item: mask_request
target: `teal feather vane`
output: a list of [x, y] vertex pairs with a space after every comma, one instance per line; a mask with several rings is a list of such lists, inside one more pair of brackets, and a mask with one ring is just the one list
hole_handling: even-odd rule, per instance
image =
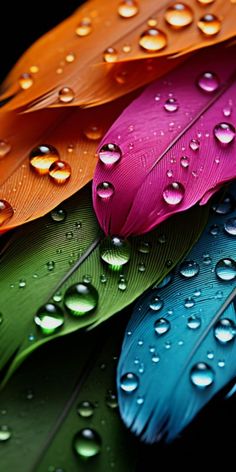
[[142, 297], [136, 305], [131, 318], [128, 324], [118, 365], [117, 378], [119, 405], [121, 416], [127, 427], [145, 442], [152, 443], [162, 440], [171, 441], [188, 425], [202, 408], [210, 401], [212, 397], [236, 377], [236, 319], [236, 264], [235, 260], [236, 248], [236, 183], [221, 198], [218, 203], [212, 204], [212, 211], [207, 226], [199, 240], [184, 261], [178, 265], [173, 273], [165, 278], [161, 285], [155, 287]]

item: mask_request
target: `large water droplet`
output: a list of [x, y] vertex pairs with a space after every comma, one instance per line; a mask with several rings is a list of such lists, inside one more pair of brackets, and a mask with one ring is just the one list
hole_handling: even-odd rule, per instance
[[223, 215], [227, 214], [233, 211], [235, 204], [235, 202], [233, 198], [230, 194], [226, 194], [221, 200], [213, 203], [212, 208], [213, 211], [218, 214]]
[[1, 425], [0, 428], [0, 443], [3, 442], [4, 442], [10, 439], [12, 434], [11, 429], [6, 425]]
[[179, 270], [180, 275], [185, 278], [191, 278], [197, 275], [198, 275], [200, 269], [198, 263], [194, 261], [190, 260], [188, 260], [181, 263]]
[[112, 165], [116, 163], [121, 159], [122, 155], [121, 149], [116, 144], [110, 143], [102, 146], [99, 151], [99, 157], [100, 161], [104, 163], [106, 165]]
[[67, 215], [66, 211], [62, 208], [59, 207], [52, 210], [50, 214], [53, 221], [57, 222], [61, 222], [65, 220]]
[[78, 456], [82, 457], [83, 458], [88, 459], [95, 456], [100, 453], [102, 443], [101, 438], [98, 433], [94, 430], [89, 428], [85, 428], [81, 430], [80, 430], [74, 437], [73, 443], [74, 449]]
[[82, 316], [87, 314], [93, 311], [96, 307], [98, 303], [98, 293], [91, 283], [77, 283], [68, 288], [65, 294], [64, 299], [64, 303], [65, 307], [70, 314], [74, 316]]
[[100, 253], [101, 259], [114, 269], [119, 268], [128, 263], [131, 253], [131, 247], [128, 241], [118, 237], [107, 237], [103, 239], [103, 240], [100, 246]]
[[138, 388], [139, 384], [139, 379], [135, 373], [130, 372], [123, 375], [120, 380], [120, 386], [123, 392], [124, 391], [126, 393], [133, 393]]
[[91, 402], [87, 401], [83, 401], [79, 403], [77, 407], [77, 412], [80, 417], [85, 418], [89, 418], [93, 416], [94, 412], [94, 406]]
[[187, 323], [188, 328], [192, 329], [193, 330], [200, 328], [201, 324], [201, 318], [197, 317], [199, 316], [193, 315], [188, 318]]
[[227, 220], [224, 225], [224, 228], [227, 233], [232, 236], [236, 236], [236, 218], [231, 218]]
[[55, 162], [59, 160], [59, 154], [57, 150], [54, 146], [46, 144], [42, 144], [34, 148], [30, 153], [29, 160], [30, 158], [30, 164], [33, 169], [40, 175], [47, 174], [49, 171], [50, 166]]
[[86, 138], [92, 141], [96, 141], [101, 139], [103, 135], [103, 128], [95, 124], [90, 124], [86, 126], [83, 131]]
[[104, 61], [108, 63], [113, 63], [117, 61], [118, 57], [118, 55], [117, 50], [112, 47], [109, 47], [104, 51], [103, 56]]
[[86, 36], [90, 34], [92, 30], [92, 27], [90, 18], [83, 18], [77, 26], [75, 31], [77, 36], [82, 37]]
[[155, 331], [158, 336], [162, 335], [168, 332], [169, 331], [171, 326], [169, 321], [168, 320], [164, 318], [160, 318], [155, 322], [154, 327]]
[[21, 74], [18, 81], [20, 86], [22, 90], [26, 90], [30, 88], [33, 85], [34, 81], [34, 80], [31, 74], [27, 73], [22, 73], [24, 74]]
[[164, 106], [165, 110], [169, 112], [176, 112], [178, 109], [178, 103], [176, 99], [174, 98], [168, 98], [165, 103]]
[[5, 157], [11, 150], [11, 146], [8, 142], [4, 140], [0, 140], [0, 158]]
[[74, 100], [75, 96], [75, 94], [73, 90], [69, 87], [64, 87], [60, 89], [58, 93], [58, 98], [61, 103], [70, 103]]
[[218, 341], [223, 344], [226, 344], [234, 339], [236, 334], [236, 328], [235, 323], [230, 319], [224, 318], [219, 320], [216, 324], [214, 328], [214, 335], [217, 340]]
[[186, 4], [177, 2], [168, 7], [165, 13], [165, 19], [167, 23], [175, 29], [180, 29], [185, 27], [191, 24], [193, 20], [193, 13], [191, 8], [187, 5]]
[[58, 306], [54, 304], [50, 303], [48, 303], [40, 308], [37, 312], [36, 316], [35, 316], [34, 320], [36, 324], [40, 329], [42, 333], [46, 335], [50, 335], [56, 332], [64, 323], [64, 315], [62, 309]]
[[14, 211], [10, 203], [5, 200], [0, 200], [0, 227], [3, 223], [7, 222], [13, 215], [14, 213]]
[[191, 368], [190, 378], [193, 385], [201, 389], [205, 389], [205, 388], [210, 386], [213, 383], [215, 374], [213, 370], [208, 364], [201, 362], [193, 366], [192, 370]]
[[167, 46], [167, 38], [166, 34], [162, 31], [158, 29], [154, 28], [152, 28], [143, 32], [139, 40], [139, 44], [141, 48], [148, 52], [155, 52], [164, 48]]
[[206, 36], [211, 36], [215, 35], [219, 33], [221, 29], [221, 21], [216, 15], [208, 13], [203, 16], [200, 19], [197, 23], [198, 27], [202, 33]]
[[191, 150], [195, 151], [199, 150], [200, 145], [200, 141], [197, 139], [192, 139], [189, 144], [189, 146], [191, 149]]
[[111, 198], [114, 193], [114, 189], [115, 190], [113, 186], [110, 182], [103, 182], [99, 184], [98, 184], [96, 189], [98, 197], [100, 197], [102, 200], [107, 201]]
[[218, 278], [223, 281], [231, 281], [235, 279], [236, 277], [236, 264], [234, 260], [233, 259], [225, 258], [226, 259], [222, 259], [216, 264], [215, 271]]
[[236, 132], [235, 128], [232, 124], [224, 122], [217, 124], [214, 129], [214, 134], [216, 138], [220, 143], [224, 144], [228, 144], [232, 142], [234, 140]]
[[64, 161], [56, 161], [50, 166], [49, 170], [49, 174], [53, 182], [60, 185], [64, 184], [70, 179], [71, 173], [71, 168], [69, 164]]
[[164, 304], [163, 300], [161, 300], [161, 298], [157, 296], [155, 297], [151, 300], [151, 301], [149, 305], [150, 309], [156, 312], [162, 309], [162, 308]]
[[180, 160], [180, 163], [182, 167], [186, 169], [188, 168], [190, 164], [190, 160], [189, 159], [187, 156], [182, 156]]
[[135, 16], [139, 11], [139, 7], [137, 1], [133, 0], [125, 0], [121, 1], [118, 7], [118, 11], [119, 15], [123, 18], [131, 18]]
[[175, 205], [180, 204], [184, 197], [185, 191], [185, 190], [182, 184], [178, 182], [173, 182], [166, 187], [163, 192], [163, 197], [166, 203], [170, 205]]
[[218, 76], [215, 73], [211, 72], [204, 72], [198, 77], [197, 84], [201, 90], [205, 91], [206, 92], [211, 93], [218, 89], [220, 83], [219, 80]]

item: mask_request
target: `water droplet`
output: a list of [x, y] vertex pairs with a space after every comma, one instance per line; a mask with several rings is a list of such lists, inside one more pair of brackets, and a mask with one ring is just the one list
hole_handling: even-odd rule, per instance
[[166, 173], [167, 177], [171, 178], [173, 175], [173, 171], [172, 170], [168, 170]]
[[185, 300], [184, 306], [186, 307], [184, 308], [192, 308], [195, 304], [195, 302], [193, 298], [189, 297]]
[[178, 182], [173, 182], [166, 187], [163, 192], [163, 197], [166, 203], [170, 205], [176, 205], [181, 203], [184, 197], [185, 191], [185, 190], [182, 184]]
[[231, 218], [229, 219], [225, 222], [224, 227], [225, 230], [229, 235], [236, 236], [236, 218]]
[[11, 429], [6, 425], [1, 425], [0, 428], [0, 443], [3, 442], [4, 442], [10, 439], [12, 435]]
[[74, 235], [72, 231], [68, 232], [66, 234], [66, 239], [69, 240], [73, 239]]
[[97, 455], [101, 452], [101, 447], [102, 443], [101, 438], [98, 433], [94, 430], [89, 428], [85, 428], [76, 433], [74, 437], [73, 443], [74, 449], [78, 456], [79, 456], [83, 458], [88, 459]]
[[140, 241], [137, 249], [139, 253], [144, 254], [149, 254], [150, 252], [151, 246], [149, 242], [144, 241]]
[[77, 283], [68, 288], [65, 294], [64, 299], [64, 303], [65, 307], [70, 314], [74, 316], [81, 316], [85, 315], [89, 313], [95, 309], [98, 303], [98, 293], [96, 289], [90, 284], [84, 283]]
[[90, 284], [92, 281], [92, 276], [88, 274], [87, 274], [83, 276], [83, 282], [84, 282], [88, 284]]
[[127, 54], [127, 53], [131, 52], [132, 49], [130, 45], [129, 44], [125, 44], [122, 48], [122, 51]]
[[151, 18], [147, 21], [147, 25], [151, 27], [156, 27], [157, 25], [157, 20], [155, 18]]
[[209, 233], [213, 236], [217, 236], [219, 233], [219, 226], [217, 225], [212, 225], [209, 230]]
[[4, 140], [0, 140], [0, 158], [5, 157], [11, 150], [11, 146], [8, 142]]
[[195, 330], [196, 329], [200, 328], [201, 324], [201, 318], [197, 317], [199, 316], [193, 315], [188, 318], [187, 323], [188, 328]]
[[180, 275], [185, 278], [191, 278], [197, 275], [198, 275], [200, 269], [198, 263], [194, 261], [190, 260], [187, 260], [180, 264], [179, 271]]
[[114, 393], [110, 391], [111, 392], [108, 392], [106, 399], [106, 403], [109, 408], [114, 409], [118, 407], [118, 404], [117, 397]]
[[230, 117], [232, 113], [232, 103], [230, 100], [229, 103], [226, 105], [224, 107], [222, 111], [223, 111], [223, 115], [226, 117]]
[[160, 318], [155, 322], [154, 327], [156, 334], [160, 336], [166, 333], [170, 330], [170, 323], [167, 319], [163, 318]]
[[186, 169], [187, 168], [189, 167], [190, 161], [188, 157], [186, 156], [182, 156], [180, 160], [180, 163], [182, 167]]
[[26, 286], [26, 280], [24, 279], [20, 279], [19, 282], [18, 286], [20, 287], [18, 288], [25, 288]]
[[106, 278], [105, 274], [102, 274], [100, 277], [100, 282], [104, 284], [107, 282], [107, 276]]
[[100, 246], [100, 255], [102, 260], [111, 266], [111, 268], [117, 269], [128, 263], [131, 253], [131, 247], [128, 241], [117, 237], [108, 238], [104, 238]]
[[223, 215], [227, 214], [233, 211], [235, 202], [234, 201], [233, 197], [230, 195], [225, 195], [223, 199], [221, 201], [213, 203], [212, 208], [213, 211], [218, 214]]
[[127, 285], [124, 279], [121, 279], [118, 284], [118, 289], [122, 291], [125, 291], [127, 287]]
[[9, 202], [8, 202], [5, 200], [0, 200], [0, 226], [4, 223], [6, 222], [13, 216], [14, 212], [12, 207]]
[[189, 144], [189, 147], [194, 151], [195, 151], [199, 150], [200, 144], [199, 140], [195, 139], [192, 139]]
[[197, 84], [201, 90], [202, 90], [206, 92], [211, 93], [217, 90], [220, 84], [218, 76], [215, 73], [211, 72], [204, 72], [199, 76], [197, 80]]
[[107, 201], [111, 198], [114, 192], [114, 188], [112, 184], [108, 182], [103, 182], [97, 185], [97, 187], [96, 192], [97, 190], [97, 194], [102, 200]]
[[65, 184], [69, 179], [71, 175], [71, 168], [69, 164], [64, 161], [56, 161], [50, 166], [49, 170], [49, 174], [53, 182], [60, 185]]
[[54, 261], [50, 261], [46, 263], [47, 269], [49, 271], [53, 271], [55, 267], [55, 262]]
[[204, 254], [203, 257], [203, 263], [206, 265], [208, 265], [212, 263], [212, 260], [209, 254]]
[[142, 262], [138, 264], [138, 271], [142, 273], [145, 272], [146, 268], [145, 264]]
[[166, 341], [165, 343], [165, 347], [166, 349], [170, 349], [172, 345], [170, 341]]
[[64, 323], [64, 315], [62, 309], [57, 305], [51, 303], [47, 303], [49, 304], [44, 305], [38, 310], [34, 320], [36, 324], [40, 329], [43, 334], [48, 335], [54, 334]]
[[221, 22], [217, 16], [213, 14], [208, 13], [203, 16], [200, 19], [197, 23], [197, 25], [201, 32], [206, 36], [211, 36], [215, 35], [219, 33], [221, 29]]
[[86, 126], [83, 131], [86, 138], [92, 141], [96, 141], [101, 139], [103, 135], [103, 129], [99, 126], [95, 124], [90, 124]]
[[18, 81], [20, 86], [22, 90], [26, 90], [30, 88], [33, 85], [34, 81], [34, 80], [31, 74], [27, 73], [22, 73], [24, 74], [21, 74]]
[[142, 33], [139, 40], [139, 44], [141, 48], [148, 52], [155, 52], [164, 48], [167, 46], [167, 38], [166, 34], [162, 31], [158, 29], [154, 28], [152, 28], [147, 30]]
[[193, 20], [193, 13], [191, 8], [187, 5], [183, 3], [175, 3], [168, 7], [165, 13], [165, 19], [167, 23], [175, 29], [180, 29], [185, 27], [191, 24]]
[[155, 354], [155, 355], [152, 356], [152, 362], [157, 363], [160, 361], [160, 357], [159, 356]]
[[118, 7], [118, 14], [123, 18], [131, 18], [135, 16], [139, 11], [139, 7], [137, 1], [133, 0], [124, 0], [122, 1], [121, 1]]
[[175, 112], [177, 111], [179, 107], [176, 99], [174, 98], [171, 98], [167, 99], [164, 105], [165, 110], [168, 112]]
[[65, 61], [68, 63], [73, 63], [75, 61], [76, 57], [74, 53], [72, 52], [71, 52], [67, 54], [65, 58]]
[[56, 292], [53, 297], [53, 301], [57, 303], [61, 302], [62, 300], [62, 293], [60, 292]]
[[57, 222], [61, 222], [65, 220], [67, 215], [66, 211], [62, 208], [58, 207], [53, 210], [52, 210], [50, 214], [53, 221]]
[[116, 163], [121, 159], [122, 155], [121, 149], [116, 144], [110, 143], [102, 146], [99, 151], [99, 157], [100, 161], [106, 165], [112, 165]]
[[233, 125], [229, 123], [222, 122], [222, 123], [217, 124], [214, 129], [214, 135], [219, 142], [223, 144], [227, 144], [231, 143], [234, 139], [235, 137], [236, 131]]
[[112, 47], [109, 47], [104, 51], [103, 56], [104, 61], [108, 63], [113, 63], [117, 61], [118, 57], [118, 55], [117, 50]]
[[69, 87], [64, 87], [60, 89], [58, 93], [58, 98], [61, 103], [70, 103], [74, 100], [75, 96], [75, 94], [73, 90]]
[[236, 264], [234, 260], [233, 259], [225, 258], [226, 259], [221, 259], [216, 265], [215, 271], [218, 278], [223, 281], [231, 281], [235, 279], [236, 277]]
[[59, 154], [57, 150], [54, 146], [45, 144], [43, 144], [34, 148], [30, 153], [29, 160], [30, 158], [30, 164], [33, 169], [40, 175], [47, 174], [49, 171], [50, 166], [54, 163], [59, 160]]
[[207, 364], [202, 362], [199, 362], [191, 369], [190, 378], [193, 385], [199, 388], [203, 389], [209, 386], [213, 383], [214, 379], [214, 372], [212, 368]]
[[219, 360], [218, 362], [218, 366], [221, 368], [225, 367], [225, 361], [223, 360]]
[[30, 389], [29, 388], [26, 392], [26, 399], [30, 401], [33, 400], [34, 396], [34, 392]]
[[218, 341], [223, 344], [226, 344], [234, 339], [236, 334], [236, 328], [235, 324], [231, 319], [223, 318], [218, 321], [215, 325], [214, 330], [214, 335], [217, 340]]
[[94, 412], [94, 406], [91, 402], [87, 401], [83, 401], [79, 403], [77, 407], [77, 412], [80, 417], [85, 418], [89, 418], [93, 416]]
[[31, 65], [29, 69], [31, 73], [35, 74], [39, 72], [39, 67], [35, 65]]
[[126, 393], [133, 393], [138, 388], [139, 384], [139, 379], [136, 374], [130, 372], [123, 375], [120, 380], [120, 386], [122, 390]]
[[197, 297], [201, 296], [201, 292], [202, 293], [200, 289], [196, 289], [194, 292], [194, 295]]
[[208, 5], [214, 3], [215, 0], [197, 0], [199, 4], [200, 3], [202, 5]]
[[80, 22], [76, 28], [75, 32], [77, 36], [82, 37], [86, 36], [90, 34], [92, 30], [92, 27], [90, 18], [83, 18]]
[[156, 311], [160, 311], [162, 308], [164, 304], [163, 300], [161, 300], [161, 298], [157, 296], [155, 297], [151, 300], [151, 301], [149, 305], [150, 309], [156, 312]]

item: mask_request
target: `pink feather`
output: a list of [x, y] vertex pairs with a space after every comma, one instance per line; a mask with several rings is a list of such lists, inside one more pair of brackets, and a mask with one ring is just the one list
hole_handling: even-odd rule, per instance
[[[121, 159], [113, 165], [106, 165], [99, 160], [93, 182], [93, 195], [94, 207], [101, 226], [106, 234], [124, 236], [142, 234], [148, 231], [173, 214], [187, 209], [197, 203], [205, 204], [216, 190], [224, 183], [236, 177], [236, 138], [229, 143], [222, 143], [215, 137], [214, 128], [218, 123], [227, 123], [236, 127], [236, 100], [235, 65], [234, 60], [236, 47], [229, 47], [224, 49], [217, 47], [194, 56], [188, 61], [167, 75], [148, 86], [141, 95], [128, 106], [106, 134], [99, 148], [110, 142], [118, 145], [122, 153]], [[207, 92], [197, 85], [198, 78], [205, 72], [215, 73], [219, 81], [219, 86], [215, 91]], [[96, 188], [103, 182], [109, 182], [114, 193], [108, 198], [99, 198]], [[178, 109], [174, 112], [166, 111], [164, 105], [169, 98], [177, 100]], [[192, 140], [199, 140], [199, 149], [194, 150], [189, 146]], [[173, 205], [173, 195], [182, 201]]]

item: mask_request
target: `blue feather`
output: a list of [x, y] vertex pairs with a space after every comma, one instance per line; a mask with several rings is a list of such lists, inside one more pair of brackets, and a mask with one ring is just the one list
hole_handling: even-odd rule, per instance
[[185, 261], [178, 265], [173, 275], [142, 297], [136, 305], [126, 332], [118, 367], [117, 377], [119, 406], [123, 422], [145, 442], [152, 443], [164, 438], [167, 442], [173, 440], [218, 391], [236, 376], [236, 344], [235, 340], [236, 296], [236, 265], [235, 261], [236, 247], [236, 209], [235, 205], [236, 183], [230, 187], [230, 196], [224, 198], [224, 202], [214, 206], [207, 227]]

